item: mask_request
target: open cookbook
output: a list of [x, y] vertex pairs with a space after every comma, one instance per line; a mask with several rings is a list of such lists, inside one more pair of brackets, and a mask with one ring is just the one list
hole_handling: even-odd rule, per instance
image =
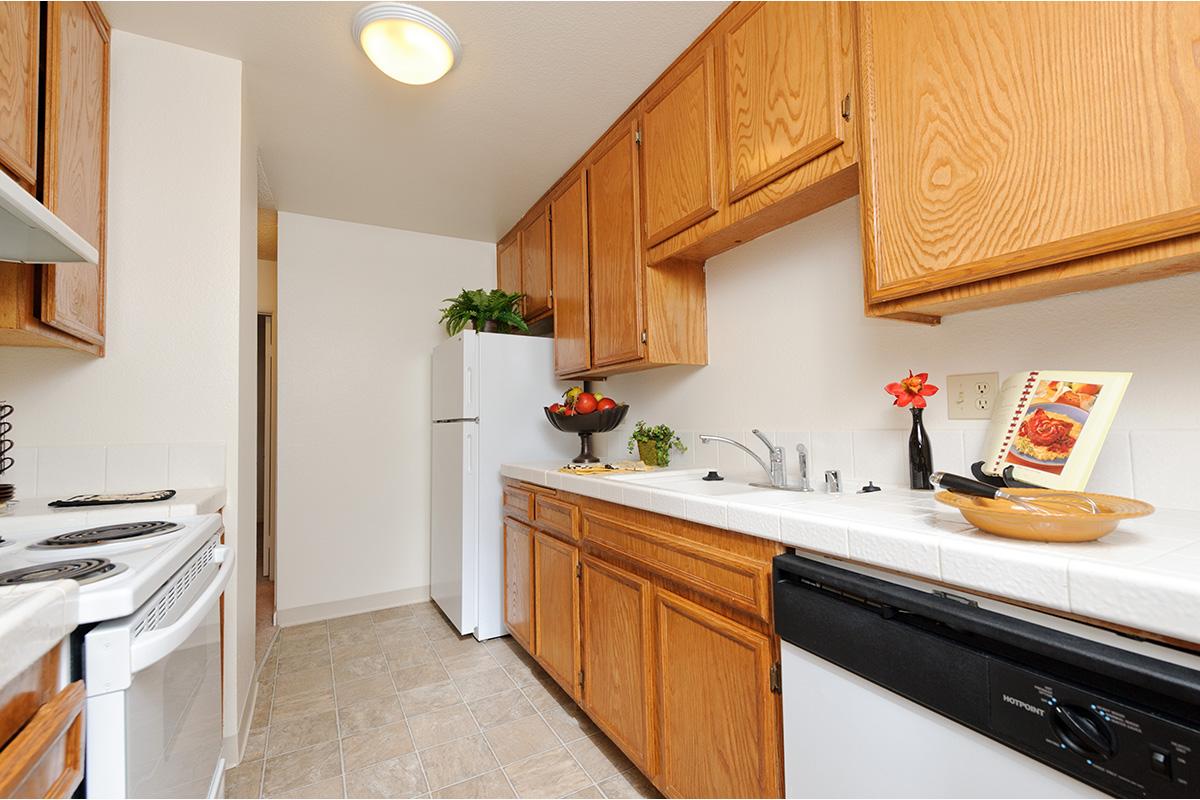
[[1034, 485], [1049, 488], [1082, 491], [1086, 486], [1133, 373], [1123, 372], [1033, 371], [1010, 376], [1001, 387], [985, 443], [983, 473], [999, 477], [1011, 465], [1013, 478]]

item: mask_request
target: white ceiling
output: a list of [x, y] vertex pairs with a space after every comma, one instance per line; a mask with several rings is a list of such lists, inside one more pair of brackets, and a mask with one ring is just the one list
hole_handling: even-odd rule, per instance
[[364, 2], [104, 2], [112, 27], [243, 60], [251, 113], [270, 190], [280, 210], [495, 242], [697, 35], [724, 9], [725, 2], [438, 2], [420, 3], [452, 26], [463, 44], [463, 61], [444, 78], [429, 86], [409, 86], [389, 80], [368, 61], [351, 37], [351, 19]]

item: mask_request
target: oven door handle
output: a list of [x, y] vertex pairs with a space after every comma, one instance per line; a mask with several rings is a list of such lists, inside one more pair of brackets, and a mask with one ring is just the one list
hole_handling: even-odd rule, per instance
[[137, 638], [130, 649], [130, 672], [136, 673], [156, 663], [187, 640], [207, 615], [229, 582], [235, 562], [235, 553], [227, 546], [219, 545], [214, 549], [213, 558], [220, 563], [220, 568], [210, 584], [183, 615], [173, 624], [168, 627], [150, 632]]

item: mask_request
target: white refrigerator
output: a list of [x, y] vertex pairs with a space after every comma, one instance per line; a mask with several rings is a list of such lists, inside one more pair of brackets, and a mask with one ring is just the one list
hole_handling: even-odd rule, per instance
[[552, 338], [465, 331], [437, 345], [432, 355], [432, 412], [431, 597], [462, 634], [472, 633], [481, 641], [506, 634], [503, 618], [503, 547], [500, 464], [515, 462], [561, 460], [565, 465], [579, 448], [578, 438], [555, 430], [545, 418], [542, 408], [556, 401], [566, 387], [554, 377]]

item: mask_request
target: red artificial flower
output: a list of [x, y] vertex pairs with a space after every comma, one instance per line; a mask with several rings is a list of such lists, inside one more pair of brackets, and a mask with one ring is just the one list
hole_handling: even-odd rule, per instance
[[900, 381], [887, 384], [884, 389], [895, 397], [894, 405], [902, 407], [907, 405], [911, 402], [914, 408], [925, 408], [927, 404], [925, 397], [932, 395], [938, 391], [938, 387], [927, 383], [928, 373], [913, 374], [910, 369], [909, 376]]

